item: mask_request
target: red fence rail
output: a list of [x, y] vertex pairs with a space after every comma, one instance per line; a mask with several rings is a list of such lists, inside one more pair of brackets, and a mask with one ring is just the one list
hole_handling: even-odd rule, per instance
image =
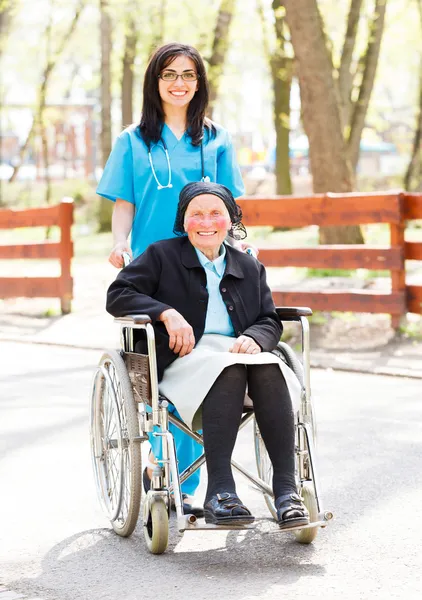
[[61, 302], [61, 312], [65, 314], [71, 312], [71, 302], [73, 298], [73, 281], [71, 275], [71, 262], [73, 255], [73, 245], [71, 237], [71, 227], [73, 223], [73, 200], [69, 198], [64, 198], [61, 203], [55, 206], [22, 210], [0, 209], [0, 229], [10, 229], [26, 227], [59, 226], [61, 231], [60, 242], [45, 241], [40, 243], [9, 245], [0, 245], [0, 259], [60, 259], [61, 272], [59, 277], [0, 277], [0, 298], [29, 297], [59, 297]]
[[277, 196], [272, 198], [246, 197], [239, 200], [244, 216], [245, 226], [302, 227], [311, 225], [326, 226], [355, 225], [382, 223], [388, 224], [390, 231], [390, 246], [339, 245], [298, 248], [260, 248], [260, 259], [266, 266], [277, 267], [339, 268], [346, 269], [364, 268], [368, 269], [389, 270], [391, 274], [391, 293], [362, 290], [332, 291], [288, 291], [273, 289], [275, 303], [282, 305], [310, 305], [314, 310], [329, 311], [347, 311], [391, 314], [393, 327], [397, 327], [401, 317], [407, 312], [422, 314], [422, 286], [406, 285], [405, 260], [422, 260], [422, 242], [405, 242], [405, 228], [407, 220], [422, 219], [422, 194], [409, 194], [401, 192], [382, 193], [320, 194], [307, 197]]

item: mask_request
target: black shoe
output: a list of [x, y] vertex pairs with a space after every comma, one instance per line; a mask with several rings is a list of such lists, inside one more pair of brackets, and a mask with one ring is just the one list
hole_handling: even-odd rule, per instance
[[[192, 514], [198, 518], [204, 517], [204, 510], [202, 507], [194, 506], [187, 502], [183, 502], [183, 510], [184, 514]], [[146, 467], [143, 472], [143, 485], [145, 492], [149, 492], [151, 485], [151, 480], [149, 476]], [[176, 509], [173, 496], [172, 495], [171, 502], [171, 508], [174, 512]], [[182, 494], [183, 500], [184, 500], [188, 497], [186, 494]]]
[[248, 524], [254, 521], [254, 517], [249, 510], [234, 493], [225, 492], [214, 495], [204, 506], [205, 520], [206, 523], [221, 525], [243, 525]]
[[[185, 515], [188, 514], [192, 514], [198, 518], [203, 518], [204, 516], [204, 510], [202, 507], [198, 506], [194, 506], [189, 503], [184, 501], [188, 498], [188, 494], [182, 494], [183, 502], [183, 511]], [[176, 511], [176, 507], [174, 503], [174, 498], [172, 495], [171, 502], [171, 509], [172, 511]]]
[[150, 489], [151, 485], [151, 480], [148, 474], [147, 469], [148, 468], [145, 468], [142, 475], [144, 491], [147, 493]]
[[306, 507], [303, 503], [302, 497], [296, 493], [291, 493], [278, 497], [275, 501], [275, 507], [277, 511], [277, 520], [278, 524], [281, 529], [301, 526], [309, 524], [309, 513]]

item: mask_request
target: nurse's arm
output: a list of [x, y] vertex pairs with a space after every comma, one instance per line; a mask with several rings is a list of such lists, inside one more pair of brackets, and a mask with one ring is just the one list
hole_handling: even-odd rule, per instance
[[131, 203], [122, 199], [117, 199], [114, 206], [112, 218], [112, 225], [113, 243], [114, 245], [109, 257], [109, 262], [117, 268], [121, 268], [124, 266], [123, 253], [128, 252], [132, 259], [132, 252], [127, 240], [132, 228], [135, 208], [134, 204]]

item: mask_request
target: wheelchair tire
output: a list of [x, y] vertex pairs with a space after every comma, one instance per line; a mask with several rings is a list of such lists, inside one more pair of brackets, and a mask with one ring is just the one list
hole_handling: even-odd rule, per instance
[[277, 346], [273, 352], [291, 368], [295, 374], [302, 388], [304, 387], [304, 372], [303, 367], [301, 363], [297, 357], [294, 351], [284, 342], [279, 342]]
[[[254, 440], [255, 454], [258, 476], [266, 483], [271, 486], [272, 482], [273, 468], [258, 426], [256, 420], [254, 420]], [[274, 519], [277, 520], [277, 512], [274, 506], [273, 497], [265, 493], [264, 494], [264, 498], [268, 508]]]
[[[303, 366], [290, 346], [283, 342], [279, 342], [276, 348], [273, 352], [275, 354], [289, 366], [289, 368], [293, 370], [303, 390], [305, 385], [304, 372]], [[315, 397], [312, 397], [312, 400], [310, 410], [310, 423], [312, 428], [314, 445], [316, 446], [317, 442], [317, 426], [315, 402]]]
[[[301, 496], [303, 497], [303, 501], [309, 513], [310, 522], [314, 522], [318, 521], [318, 509], [314, 489], [311, 482], [305, 482], [300, 492]], [[299, 530], [295, 532], [296, 541], [303, 544], [310, 544], [315, 538], [318, 531], [318, 526], [313, 528], [308, 528]]]
[[168, 546], [169, 528], [169, 521], [168, 510], [166, 504], [162, 498], [152, 498], [149, 501], [148, 497], [144, 505], [144, 535], [147, 546], [150, 553], [158, 555], [164, 553]]
[[135, 529], [139, 514], [142, 488], [142, 474], [141, 451], [139, 440], [139, 429], [137, 409], [133, 396], [132, 386], [120, 351], [112, 350], [104, 353], [99, 363], [92, 387], [90, 429], [92, 460], [97, 491], [102, 508], [109, 519], [114, 530], [119, 536], [128, 537]]

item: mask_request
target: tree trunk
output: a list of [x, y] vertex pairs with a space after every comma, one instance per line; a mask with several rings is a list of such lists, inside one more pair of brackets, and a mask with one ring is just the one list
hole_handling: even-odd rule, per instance
[[157, 48], [163, 44], [164, 36], [165, 21], [165, 17], [167, 5], [167, 0], [155, 0], [153, 7], [151, 11], [151, 18], [150, 20], [152, 25], [153, 31], [152, 39], [150, 47], [150, 54], [152, 54]]
[[[419, 95], [418, 112], [416, 120], [416, 125], [413, 142], [411, 158], [404, 178], [404, 186], [407, 191], [422, 191], [422, 55], [421, 53], [420, 62], [419, 85]], [[421, 23], [421, 31], [422, 29], [422, 1], [418, 0]]]
[[375, 79], [384, 27], [387, 0], [376, 0], [373, 16], [370, 25], [368, 37], [368, 42], [365, 54], [361, 62], [364, 66], [362, 81], [360, 86], [358, 100], [353, 104], [350, 126], [350, 134], [347, 146], [348, 155], [354, 172], [358, 164], [360, 143], [370, 99]]
[[292, 193], [292, 187], [290, 173], [289, 141], [290, 125], [290, 94], [293, 71], [293, 59], [287, 56], [285, 50], [284, 25], [283, 11], [280, 11], [281, 5], [281, 0], [274, 0], [272, 6], [274, 17], [275, 47], [273, 52], [270, 48], [269, 33], [262, 3], [258, 0], [257, 11], [262, 25], [264, 55], [270, 66], [273, 85], [273, 118], [276, 135], [276, 159], [275, 164], [276, 186], [276, 195], [287, 195]]
[[[353, 188], [352, 172], [347, 159], [337, 91], [333, 76], [333, 69], [331, 57], [326, 45], [325, 35], [321, 25], [322, 21], [318, 11], [316, 0], [282, 0], [286, 10], [286, 19], [290, 30], [293, 47], [299, 64], [299, 78], [304, 128], [309, 140], [309, 155], [313, 181], [313, 189], [315, 193], [335, 192], [350, 192]], [[338, 227], [320, 228], [320, 243], [364, 243], [359, 226], [350, 227]]]
[[[46, 103], [46, 99], [49, 81], [51, 76], [71, 37], [76, 27], [85, 4], [84, 0], [81, 0], [75, 12], [74, 16], [66, 33], [64, 34], [58, 47], [54, 53], [50, 52], [48, 54], [46, 65], [43, 72], [42, 79], [38, 95], [37, 108], [35, 112], [30, 130], [24, 143], [20, 150], [18, 162], [14, 168], [11, 176], [8, 182], [13, 182], [16, 178], [25, 156], [36, 130], [36, 127], [41, 124]], [[46, 26], [46, 35], [50, 35], [51, 23]]]
[[[292, 186], [290, 172], [289, 140], [290, 128], [290, 96], [293, 67], [293, 60], [287, 57], [280, 59], [274, 57], [271, 63], [271, 67], [273, 76], [274, 96], [274, 124], [276, 135], [276, 159], [275, 164], [276, 186], [276, 194], [281, 195], [285, 195], [292, 194]], [[284, 73], [283, 79], [279, 74]]]
[[210, 94], [208, 114], [211, 119], [215, 107], [215, 103], [218, 95], [219, 86], [226, 58], [228, 47], [229, 35], [230, 27], [234, 12], [236, 0], [221, 0], [220, 6], [214, 31], [214, 35], [211, 55], [208, 61], [208, 76], [210, 88]]
[[341, 61], [338, 74], [338, 81], [341, 105], [341, 109], [343, 126], [348, 126], [350, 119], [351, 95], [353, 83], [352, 63], [357, 34], [361, 8], [363, 0], [351, 0], [348, 16], [347, 27], [341, 57]]
[[276, 184], [276, 193], [280, 195], [288, 194], [292, 194], [292, 187], [290, 173], [289, 141], [290, 127], [290, 95], [293, 72], [293, 59], [287, 56], [285, 50], [284, 25], [284, 14], [280, 11], [281, 5], [281, 0], [274, 0], [272, 4], [274, 16], [274, 22], [276, 38], [276, 46], [270, 62], [271, 68], [274, 92], [274, 123], [276, 135], [276, 160], [275, 164]]
[[123, 58], [123, 64], [121, 88], [122, 122], [123, 127], [130, 125], [133, 121], [133, 103], [134, 81], [134, 64], [136, 56], [136, 51], [138, 39], [138, 33], [135, 20], [135, 15], [132, 11], [128, 16], [126, 25], [125, 46]]
[[[100, 33], [101, 55], [101, 132], [100, 136], [101, 144], [102, 166], [104, 166], [110, 154], [112, 145], [111, 132], [111, 69], [110, 65], [112, 44], [111, 25], [111, 18], [109, 12], [109, 4], [108, 0], [100, 0]], [[98, 218], [98, 232], [111, 231], [111, 219], [113, 206], [111, 202], [105, 198], [101, 198], [100, 202]]]

